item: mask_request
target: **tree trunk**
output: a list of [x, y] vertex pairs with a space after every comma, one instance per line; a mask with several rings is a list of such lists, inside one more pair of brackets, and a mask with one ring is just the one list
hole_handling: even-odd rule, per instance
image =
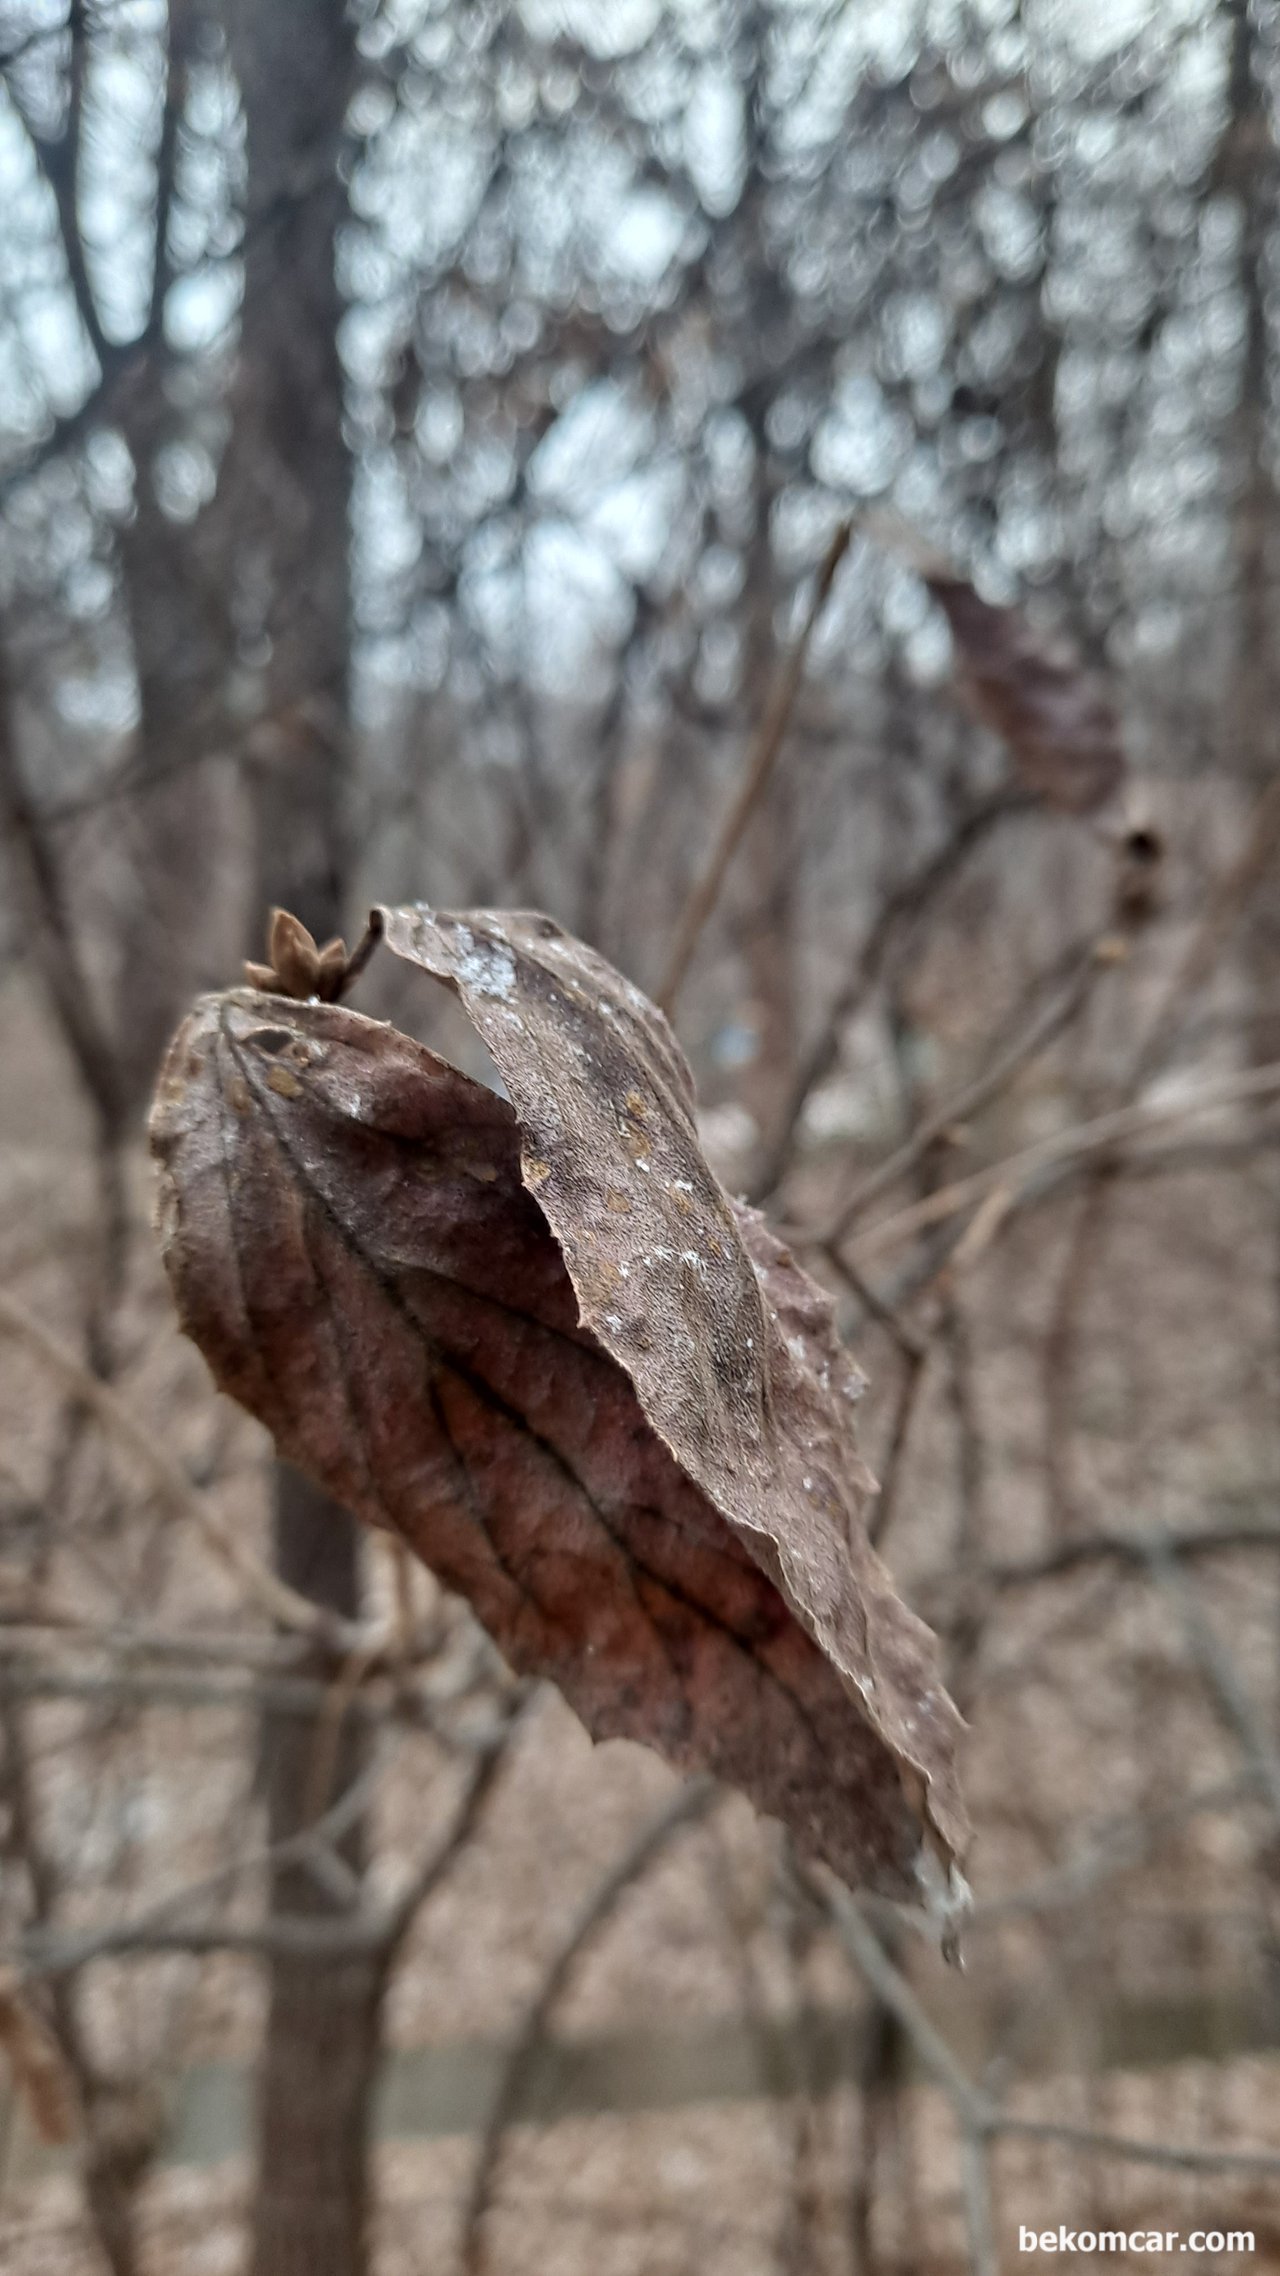
[[162, 334], [168, 274], [166, 237], [189, 68], [208, 16], [205, 0], [170, 0], [165, 123], [158, 155], [156, 202], [157, 242], [145, 349], [119, 397], [118, 416], [134, 466], [134, 512], [119, 533], [120, 563], [140, 705], [133, 755], [134, 788], [124, 818], [128, 830], [127, 899], [119, 914], [115, 1054], [123, 1102], [131, 1115], [142, 1111], [178, 1010], [198, 987], [221, 984], [235, 946], [236, 922], [222, 878], [230, 804], [206, 759], [228, 747], [228, 692], [236, 658], [234, 611], [234, 509], [223, 482], [191, 522], [164, 509], [159, 478], [163, 451], [188, 432], [191, 423]]
[[[335, 1957], [277, 1954], [272, 1958], [266, 2039], [259, 2081], [258, 2173], [251, 2262], [252, 2276], [362, 2276], [367, 2267], [369, 2120], [380, 2049], [380, 2013], [385, 1967], [377, 1952]], [[270, 1838], [276, 1843], [297, 1833], [346, 1791], [362, 1769], [366, 1748], [360, 1727], [347, 1722], [333, 1747], [323, 1716], [273, 1715], [263, 1722], [264, 1777]], [[359, 1538], [351, 1517], [283, 1463], [276, 1472], [275, 1545], [278, 1571], [315, 1601], [350, 1617], [359, 1607]], [[339, 1903], [303, 1862], [278, 1866], [271, 1878], [271, 1914], [293, 1918], [336, 1914]], [[358, 1824], [338, 1847], [342, 1861], [358, 1875], [364, 1863], [363, 1830]], [[332, 1764], [321, 1791], [326, 1753]]]
[[336, 237], [347, 210], [338, 164], [354, 66], [352, 31], [339, 0], [234, 0], [230, 49], [245, 108], [250, 190], [242, 335], [228, 478], [241, 564], [238, 603], [242, 642], [256, 663], [256, 718], [247, 738], [261, 901], [287, 904], [321, 937], [340, 924], [346, 852], [342, 794], [348, 723], [350, 462], [343, 431], [343, 390], [337, 336], [342, 310], [335, 272]]
[[[1276, 212], [1277, 164], [1248, 7], [1233, 9], [1226, 128], [1216, 156], [1212, 186], [1238, 200], [1242, 222], [1241, 277], [1245, 323], [1239, 402], [1232, 435], [1236, 492], [1233, 538], [1237, 602], [1237, 656], [1227, 723], [1227, 764], [1255, 800], [1274, 779], [1280, 762], [1276, 701], [1274, 569], [1280, 508], [1270, 454], [1268, 259]], [[1256, 1064], [1269, 1063], [1280, 1050], [1280, 1010], [1276, 984], [1280, 969], [1280, 913], [1275, 892], [1255, 891], [1245, 917], [1244, 944], [1255, 997], [1250, 1043]]]
[[[343, 800], [348, 711], [350, 466], [344, 436], [335, 243], [347, 207], [337, 165], [354, 67], [353, 33], [340, 0], [237, 0], [230, 12], [231, 57], [244, 101], [250, 189], [242, 338], [226, 478], [236, 520], [241, 636], [257, 662], [256, 717], [249, 734], [258, 925], [273, 902], [288, 907], [321, 938], [340, 929], [346, 856]], [[252, 2276], [365, 2276], [369, 2118], [379, 2053], [383, 1964], [375, 1953], [323, 1959], [277, 1951], [271, 1958], [267, 2034], [259, 2085], [258, 2171], [250, 2262]], [[269, 1841], [288, 1842], [334, 1802], [361, 1772], [365, 1741], [354, 1728], [334, 1737], [324, 1716], [267, 1716], [262, 1732]], [[283, 1464], [275, 1478], [275, 1559], [280, 1576], [317, 1602], [353, 1618], [360, 1606], [360, 1545], [353, 1519]], [[297, 1861], [272, 1874], [272, 1914], [294, 1917], [338, 1912], [343, 1900]], [[363, 1864], [363, 1835], [353, 1828], [340, 1854], [357, 1875]]]
[[[775, 771], [747, 835], [743, 865], [746, 890], [740, 912], [740, 933], [756, 1047], [743, 1075], [742, 1096], [760, 1135], [752, 1174], [769, 1155], [782, 1105], [794, 1085], [797, 1042], [795, 860], [797, 795], [794, 774], [798, 736]], [[746, 737], [750, 742], [765, 714], [785, 646], [777, 625], [777, 590], [771, 526], [776, 487], [764, 417], [765, 395], [756, 389], [748, 396], [747, 411], [755, 448], [754, 527], [748, 551], [747, 594], [749, 656], [746, 674]]]
[[223, 740], [225, 695], [235, 653], [227, 603], [231, 572], [226, 512], [220, 495], [192, 527], [178, 525], [162, 511], [154, 490], [154, 460], [168, 436], [161, 370], [154, 366], [140, 380], [124, 422], [135, 467], [136, 516], [121, 537], [121, 557], [140, 701], [135, 750], [136, 786], [126, 814], [128, 902], [120, 912], [116, 1055], [123, 1095], [132, 1113], [142, 1110], [179, 1009], [198, 988], [222, 983], [233, 939], [221, 883], [225, 806], [203, 758]]

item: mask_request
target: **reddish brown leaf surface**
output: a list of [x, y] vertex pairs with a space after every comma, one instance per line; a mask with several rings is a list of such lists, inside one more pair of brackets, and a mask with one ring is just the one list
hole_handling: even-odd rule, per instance
[[475, 1610], [515, 1668], [554, 1680], [592, 1733], [648, 1742], [682, 1768], [705, 1767], [739, 1787], [850, 1883], [917, 1900], [962, 1851], [966, 1831], [953, 1768], [959, 1721], [939, 1682], [933, 1638], [895, 1598], [861, 1525], [869, 1481], [854, 1448], [850, 1409], [859, 1384], [835, 1337], [829, 1304], [751, 1211], [730, 1204], [701, 1158], [690, 1076], [666, 1023], [627, 981], [543, 917], [482, 912], [454, 918], [419, 907], [381, 912], [389, 946], [454, 987], [503, 1075], [511, 1105], [399, 1033], [342, 1007], [238, 990], [200, 1002], [170, 1048], [153, 1113], [166, 1258], [182, 1318], [220, 1382], [272, 1430], [282, 1451], [364, 1518], [396, 1530]]
[[975, 715], [1004, 739], [1027, 788], [1051, 805], [1071, 814], [1090, 813], [1105, 803], [1121, 785], [1126, 764], [1119, 723], [1105, 683], [1064, 643], [1049, 642], [1017, 608], [996, 606], [983, 600], [969, 583], [953, 574], [924, 570], [925, 581], [947, 617], [955, 650], [957, 680]]

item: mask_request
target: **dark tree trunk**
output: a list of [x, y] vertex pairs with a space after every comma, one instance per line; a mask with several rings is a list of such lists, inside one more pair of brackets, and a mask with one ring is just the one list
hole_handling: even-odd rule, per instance
[[[369, 2120], [380, 2046], [380, 2009], [385, 1970], [378, 1953], [336, 1957], [277, 1954], [272, 1960], [267, 2031], [259, 2083], [258, 2175], [251, 2264], [252, 2276], [361, 2276], [367, 2265]], [[346, 1617], [356, 1614], [360, 1599], [359, 1538], [350, 1516], [282, 1463], [276, 1474], [275, 1539], [277, 1568], [297, 1589]], [[322, 1717], [272, 1716], [264, 1723], [264, 1777], [270, 1835], [275, 1842], [290, 1837], [345, 1792], [362, 1769], [364, 1750], [360, 1728], [347, 1723], [333, 1748]], [[271, 1914], [292, 1919], [336, 1913], [338, 1902], [303, 1862], [278, 1866], [271, 1879]], [[341, 1859], [358, 1875], [364, 1863], [363, 1831], [358, 1824], [339, 1846]]]
[[228, 606], [233, 572], [226, 505], [220, 494], [193, 526], [178, 525], [163, 512], [155, 492], [153, 464], [170, 431], [161, 369], [155, 364], [140, 377], [124, 422], [135, 466], [136, 513], [120, 542], [140, 709], [136, 746], [136, 786], [129, 804], [128, 904], [121, 912], [116, 1053], [122, 1089], [130, 1111], [139, 1113], [149, 1094], [162, 1051], [182, 1006], [199, 987], [224, 983], [234, 928], [227, 924], [222, 875], [227, 802], [202, 759], [225, 742], [225, 697], [234, 657], [234, 639]]
[[[1227, 762], [1254, 800], [1274, 781], [1280, 761], [1277, 707], [1275, 568], [1280, 507], [1271, 457], [1272, 411], [1269, 386], [1268, 261], [1276, 214], [1278, 158], [1270, 127], [1253, 26], [1247, 6], [1233, 7], [1227, 122], [1214, 167], [1214, 188], [1237, 199], [1242, 221], [1241, 270], [1245, 332], [1234, 437], [1235, 475], [1234, 543], [1237, 596], [1238, 646], [1227, 732]], [[1251, 1027], [1252, 1054], [1257, 1064], [1270, 1063], [1280, 1051], [1280, 915], [1279, 896], [1264, 887], [1252, 895], [1244, 923], [1245, 952], [1255, 997]]]
[[235, 396], [229, 486], [236, 510], [241, 637], [257, 663], [257, 715], [249, 741], [260, 901], [288, 904], [321, 938], [340, 923], [346, 847], [342, 800], [348, 721], [350, 463], [343, 431], [343, 392], [337, 337], [342, 310], [335, 273], [336, 238], [347, 208], [338, 166], [354, 64], [352, 33], [339, 0], [238, 0], [232, 11], [232, 54], [245, 106], [250, 188], [241, 358]]
[[[743, 1072], [742, 1095], [760, 1136], [753, 1171], [769, 1154], [781, 1107], [794, 1083], [797, 1039], [795, 861], [797, 792], [788, 761], [795, 761], [791, 751], [775, 771], [747, 837], [744, 853], [745, 894], [741, 912], [741, 947], [750, 990], [750, 1010], [756, 1038], [755, 1054]], [[746, 737], [753, 738], [766, 711], [784, 647], [776, 622], [777, 592], [771, 526], [776, 484], [765, 426], [763, 396], [753, 391], [746, 408], [755, 446], [754, 530], [748, 552], [747, 579], [749, 658], [746, 674]]]
[[[346, 854], [343, 800], [348, 718], [350, 466], [343, 434], [335, 248], [346, 205], [338, 164], [354, 65], [351, 27], [340, 0], [238, 0], [231, 12], [231, 54], [245, 110], [250, 190], [242, 344], [226, 479], [236, 519], [241, 635], [258, 670], [256, 718], [249, 737], [258, 928], [272, 902], [291, 908], [321, 939], [340, 928]], [[318, 1958], [277, 1951], [270, 1963], [269, 2015], [260, 2082], [257, 2184], [250, 2263], [253, 2276], [364, 2276], [367, 2258], [369, 2115], [379, 2052], [383, 1968], [376, 1954]], [[288, 1842], [334, 1802], [361, 1772], [364, 1741], [348, 1728], [336, 1744], [324, 1713], [314, 1718], [268, 1716], [262, 1731], [269, 1839]], [[275, 1480], [276, 1569], [295, 1588], [349, 1618], [360, 1609], [360, 1544], [351, 1517], [283, 1465]], [[337, 1913], [343, 1899], [296, 1861], [272, 1875], [272, 1913], [294, 1917]], [[359, 1827], [344, 1842], [344, 1861], [358, 1874], [364, 1859]]]
[[156, 201], [157, 244], [147, 328], [133, 368], [119, 385], [117, 413], [134, 465], [134, 512], [119, 532], [120, 561], [139, 700], [131, 795], [124, 818], [128, 832], [128, 899], [119, 912], [115, 1055], [123, 1104], [132, 1116], [142, 1110], [177, 1012], [197, 987], [221, 984], [235, 946], [235, 914], [229, 909], [224, 874], [230, 804], [206, 759], [229, 748], [227, 698], [234, 661], [234, 505], [221, 481], [211, 501], [190, 521], [164, 509], [160, 479], [163, 452], [191, 427], [162, 334], [169, 273], [166, 239], [190, 63], [210, 13], [205, 0], [170, 0], [165, 123], [159, 150]]

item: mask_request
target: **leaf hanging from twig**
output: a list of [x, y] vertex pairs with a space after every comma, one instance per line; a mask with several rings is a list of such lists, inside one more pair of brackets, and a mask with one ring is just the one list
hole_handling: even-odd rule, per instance
[[507, 1084], [510, 1104], [395, 1030], [338, 1006], [238, 990], [201, 1001], [170, 1047], [153, 1114], [166, 1258], [182, 1318], [220, 1381], [273, 1431], [280, 1449], [366, 1520], [394, 1528], [471, 1605], [517, 1670], [554, 1679], [593, 1735], [631, 1737], [734, 1783], [849, 1882], [916, 1899], [945, 1878], [966, 1837], [954, 1766], [958, 1719], [939, 1682], [934, 1639], [894, 1596], [861, 1521], [871, 1483], [855, 1451], [850, 1408], [860, 1384], [836, 1339], [829, 1302], [749, 1210], [727, 1200], [696, 1142], [691, 1076], [665, 1021], [628, 982], [544, 917], [489, 912], [449, 916], [418, 907], [376, 913], [391, 949], [454, 987]]
[[1017, 607], [998, 606], [982, 599], [970, 583], [950, 571], [926, 567], [923, 579], [946, 615], [953, 639], [958, 685], [976, 716], [1003, 739], [1027, 788], [1050, 805], [1075, 816], [1093, 812], [1114, 795], [1124, 778], [1126, 762], [1118, 719], [1106, 684], [1066, 643], [1046, 638]]
[[7, 2057], [16, 2090], [23, 2099], [40, 2140], [51, 2145], [65, 2144], [73, 2138], [76, 2127], [77, 2099], [74, 2081], [52, 2031], [38, 2012], [12, 1968], [0, 1969], [0, 2048]]

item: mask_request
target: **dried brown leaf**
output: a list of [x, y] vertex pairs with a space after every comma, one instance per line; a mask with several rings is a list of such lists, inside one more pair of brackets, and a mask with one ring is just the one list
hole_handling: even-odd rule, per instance
[[937, 567], [921, 571], [948, 620], [955, 651], [957, 680], [975, 715], [1004, 739], [1027, 789], [1067, 814], [1088, 814], [1103, 805], [1119, 788], [1127, 768], [1119, 722], [1105, 682], [1065, 643], [1050, 641], [1018, 608], [997, 606], [982, 599], [969, 582]]
[[736, 1784], [845, 1878], [909, 1900], [936, 1890], [966, 1838], [953, 1761], [959, 1721], [939, 1682], [933, 1638], [897, 1600], [865, 1537], [862, 1514], [871, 1483], [855, 1451], [850, 1410], [860, 1384], [834, 1334], [830, 1305], [753, 1213], [728, 1201], [699, 1152], [689, 1071], [665, 1022], [628, 982], [544, 917], [481, 912], [453, 918], [421, 907], [380, 912], [389, 946], [454, 987], [503, 1075], [510, 1104], [394, 1030], [342, 1009], [234, 991], [199, 1003], [170, 1048], [153, 1115], [167, 1260], [182, 1318], [221, 1383], [269, 1426], [283, 1452], [369, 1521], [392, 1527], [470, 1603], [516, 1669], [554, 1679], [594, 1735], [631, 1737]]
[[0, 2046], [7, 2056], [16, 2090], [28, 2108], [34, 2128], [42, 2141], [55, 2146], [70, 2141], [75, 2133], [77, 2100], [74, 2082], [54, 2035], [38, 2012], [12, 1969], [0, 1970]]

